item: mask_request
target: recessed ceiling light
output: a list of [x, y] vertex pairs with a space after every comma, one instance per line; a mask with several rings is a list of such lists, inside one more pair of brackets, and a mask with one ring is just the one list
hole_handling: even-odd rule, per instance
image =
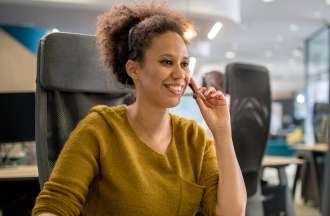
[[274, 2], [276, 0], [261, 0], [266, 3]]
[[303, 104], [305, 101], [304, 95], [302, 94], [298, 94], [296, 98], [297, 103]]
[[184, 33], [183, 37], [188, 41], [192, 40], [197, 34], [197, 32], [192, 28], [188, 28]]
[[225, 54], [225, 57], [228, 59], [232, 59], [236, 57], [236, 56], [235, 52], [229, 51], [228, 50]]
[[293, 32], [299, 31], [297, 30], [299, 29], [297, 25], [293, 24], [292, 23], [289, 27], [289, 30]]
[[216, 38], [215, 37], [221, 29], [223, 25], [221, 22], [216, 22], [211, 29], [208, 34], [208, 39], [212, 40], [212, 39]]

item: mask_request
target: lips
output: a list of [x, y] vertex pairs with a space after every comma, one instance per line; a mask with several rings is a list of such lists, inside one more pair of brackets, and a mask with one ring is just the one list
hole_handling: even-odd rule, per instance
[[183, 92], [185, 85], [183, 84], [164, 84], [167, 89], [171, 92], [176, 95], [182, 95], [183, 93]]

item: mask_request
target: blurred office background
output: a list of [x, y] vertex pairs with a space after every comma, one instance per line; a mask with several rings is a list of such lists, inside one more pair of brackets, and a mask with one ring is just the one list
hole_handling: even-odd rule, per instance
[[[187, 37], [191, 37], [193, 42], [189, 47], [191, 58], [191, 72], [197, 81], [201, 82], [203, 75], [212, 70], [225, 71], [228, 64], [234, 62], [241, 62], [262, 65], [269, 70], [272, 99], [272, 110], [269, 137], [265, 151], [266, 155], [298, 158], [303, 159], [301, 163], [287, 164], [285, 170], [288, 177], [288, 186], [291, 191], [296, 187], [292, 197], [295, 207], [295, 215], [320, 215], [321, 204], [319, 192], [305, 190], [316, 184], [321, 189], [324, 182], [313, 179], [313, 170], [308, 163], [303, 150], [299, 149], [299, 145], [308, 147], [328, 143], [327, 128], [329, 120], [329, 82], [330, 60], [330, 0], [324, 0], [184, 0], [178, 1], [168, 0], [168, 5], [189, 17], [197, 25], [197, 31], [187, 31]], [[97, 15], [107, 10], [115, 3], [129, 3], [133, 1], [100, 0], [0, 0], [0, 101], [0, 114], [7, 122], [1, 127], [0, 134], [1, 159], [3, 167], [10, 165], [34, 165], [36, 160], [33, 132], [25, 133], [28, 128], [34, 128], [34, 95], [36, 88], [37, 52], [39, 40], [50, 32], [71, 32], [94, 35]], [[203, 121], [188, 91], [179, 106], [171, 111], [194, 119], [203, 125]], [[278, 184], [277, 170], [271, 166], [264, 169], [263, 179], [266, 184]], [[327, 144], [324, 151], [320, 151], [315, 163], [322, 177]], [[21, 112], [21, 116], [33, 116], [29, 119], [15, 118], [17, 112]], [[29, 126], [23, 123], [29, 121]], [[9, 128], [9, 123], [15, 126]], [[23, 126], [17, 129], [18, 124]]]

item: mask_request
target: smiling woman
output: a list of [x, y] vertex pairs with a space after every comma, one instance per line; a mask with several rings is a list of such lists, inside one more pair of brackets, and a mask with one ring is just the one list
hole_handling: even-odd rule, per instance
[[[112, 106], [100, 105], [93, 107], [85, 118], [78, 124], [66, 142], [49, 179], [45, 184], [37, 199], [33, 215], [102, 215], [159, 215], [192, 215], [199, 211], [207, 215], [245, 215], [246, 192], [231, 140], [229, 114], [224, 95], [213, 88], [198, 88], [195, 82], [191, 79], [189, 71], [189, 57], [183, 32], [186, 26], [192, 26], [185, 18], [163, 6], [137, 4], [132, 6], [126, 5], [114, 6], [110, 11], [100, 16], [97, 25], [97, 41], [106, 67], [115, 74], [119, 81], [134, 88], [136, 93], [136, 100], [133, 104]], [[195, 122], [173, 114], [168, 113], [168, 109], [177, 105], [189, 83], [194, 90], [196, 101], [203, 117], [213, 134], [215, 140], [210, 140], [203, 130]]]

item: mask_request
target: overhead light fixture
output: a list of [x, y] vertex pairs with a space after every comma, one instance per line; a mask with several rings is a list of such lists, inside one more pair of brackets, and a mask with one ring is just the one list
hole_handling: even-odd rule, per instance
[[216, 22], [211, 29], [208, 34], [208, 39], [212, 40], [212, 39], [216, 38], [215, 37], [221, 29], [223, 25], [221, 22]]
[[190, 57], [189, 60], [189, 69], [191, 77], [192, 77], [194, 72], [197, 60], [196, 57]]
[[305, 102], [305, 98], [303, 94], [298, 94], [296, 98], [297, 103], [302, 104]]
[[261, 0], [266, 3], [274, 2], [276, 0]]
[[191, 27], [189, 27], [185, 32], [184, 30], [184, 34], [183, 36], [187, 41], [191, 41], [197, 34], [197, 32]]
[[235, 52], [229, 51], [228, 50], [225, 54], [225, 57], [228, 59], [232, 59], [236, 57], [236, 56]]

